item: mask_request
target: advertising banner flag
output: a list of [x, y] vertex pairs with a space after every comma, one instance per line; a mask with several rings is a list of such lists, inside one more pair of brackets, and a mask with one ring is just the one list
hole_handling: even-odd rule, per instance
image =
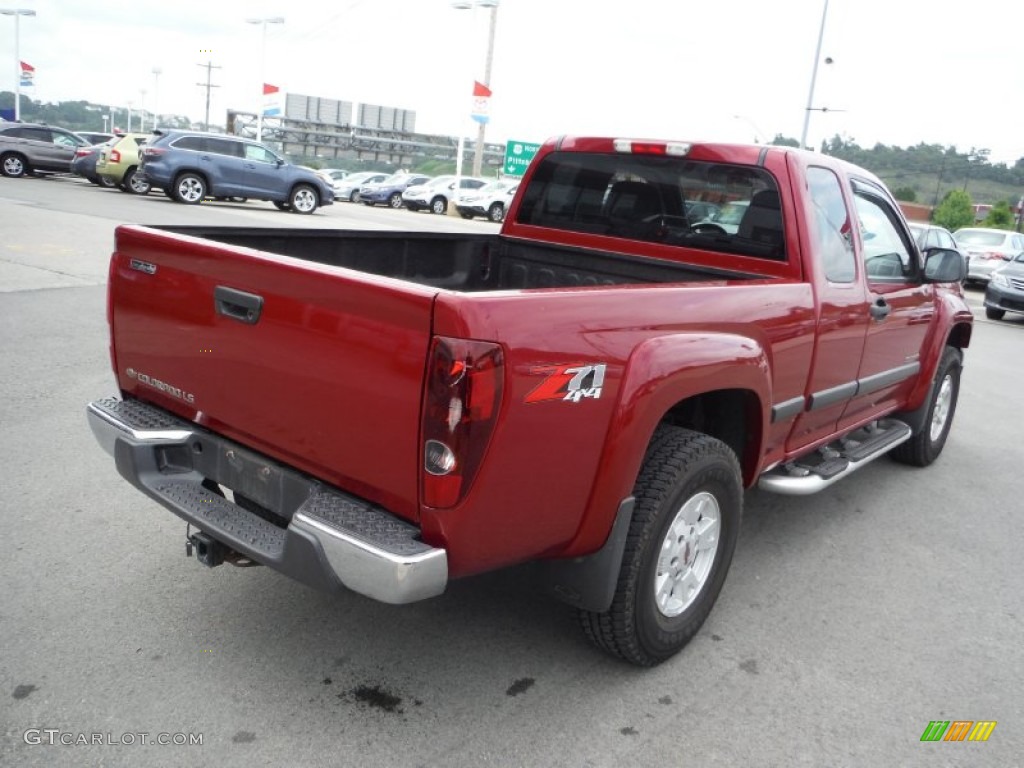
[[281, 103], [281, 96], [279, 87], [275, 85], [264, 83], [263, 88], [264, 105], [263, 106], [263, 116], [279, 116], [282, 114]]
[[492, 92], [487, 86], [474, 80], [472, 111], [471, 109], [471, 116], [473, 120], [479, 123], [486, 124], [489, 120], [489, 109]]
[[20, 63], [20, 86], [30, 86], [34, 85], [35, 68], [26, 62], [22, 61]]

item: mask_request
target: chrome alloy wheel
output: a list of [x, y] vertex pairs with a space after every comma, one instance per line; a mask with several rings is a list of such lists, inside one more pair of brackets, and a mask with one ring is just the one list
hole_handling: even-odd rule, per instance
[[954, 385], [952, 376], [947, 374], [943, 379], [935, 398], [930, 427], [930, 440], [937, 441], [941, 436], [949, 418], [953, 402]]
[[721, 521], [721, 512], [717, 499], [709, 492], [700, 492], [691, 497], [682, 505], [668, 529], [659, 551], [655, 580], [655, 598], [658, 610], [666, 617], [677, 617], [692, 604], [708, 580], [717, 553]]
[[177, 191], [180, 198], [183, 202], [190, 203], [196, 203], [201, 201], [205, 194], [205, 187], [199, 179], [190, 175], [180, 180], [177, 187]]
[[316, 209], [318, 200], [315, 192], [307, 187], [302, 187], [295, 192], [291, 199], [291, 205], [293, 209], [301, 213], [308, 213]]

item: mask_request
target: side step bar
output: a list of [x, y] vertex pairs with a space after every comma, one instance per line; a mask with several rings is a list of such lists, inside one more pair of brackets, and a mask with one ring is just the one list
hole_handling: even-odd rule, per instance
[[821, 491], [908, 440], [912, 435], [912, 428], [903, 422], [893, 419], [885, 419], [863, 427], [824, 447], [762, 474], [758, 482], [758, 487], [763, 490], [786, 495], [809, 495]]

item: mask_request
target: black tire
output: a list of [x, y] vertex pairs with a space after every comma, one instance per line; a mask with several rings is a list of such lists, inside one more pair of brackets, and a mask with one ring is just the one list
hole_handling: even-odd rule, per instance
[[356, 203], [361, 201], [361, 196], [358, 190], [353, 190], [350, 194], [348, 198], [348, 202]]
[[306, 215], [311, 214], [319, 207], [319, 197], [316, 191], [312, 186], [305, 184], [298, 184], [293, 189], [289, 198], [289, 206], [291, 211], [297, 213]]
[[121, 188], [126, 192], [138, 195], [144, 195], [149, 193], [151, 186], [149, 182], [138, 176], [136, 168], [130, 168], [125, 174], [123, 178]]
[[106, 176], [98, 176], [96, 183], [100, 186], [108, 189], [115, 188], [119, 185], [111, 178]]
[[366, 200], [361, 200], [365, 206], [372, 207], [375, 205], [375, 202]]
[[290, 205], [286, 202], [277, 201], [273, 201], [273, 205], [279, 210], [284, 211], [290, 211]]
[[986, 318], [994, 320], [1001, 320], [1005, 315], [1005, 310], [997, 308], [987, 307], [985, 309]]
[[198, 174], [191, 172], [185, 172], [178, 175], [173, 183], [173, 196], [176, 201], [187, 204], [199, 204], [205, 199], [208, 193], [208, 188], [205, 179]]
[[430, 211], [435, 214], [445, 214], [447, 211], [447, 207], [448, 203], [447, 199], [441, 196], [437, 196], [431, 202], [430, 207]]
[[891, 457], [900, 463], [921, 467], [928, 466], [938, 458], [942, 451], [950, 430], [957, 405], [962, 364], [962, 353], [958, 348], [946, 347], [938, 365], [929, 397], [926, 415], [921, 427], [910, 439], [898, 446], [890, 452]]
[[388, 203], [391, 208], [397, 209], [402, 207], [402, 198], [400, 193], [396, 192], [390, 195], [388, 199]]
[[459, 211], [459, 214], [463, 219], [470, 220], [474, 218], [474, 214], [472, 212], [464, 211]]
[[0, 156], [0, 171], [5, 177], [14, 178], [20, 178], [26, 176], [30, 171], [30, 167], [25, 157], [19, 153], [15, 152], [8, 152]]
[[491, 205], [488, 211], [488, 217], [490, 221], [499, 223], [503, 221], [504, 217], [504, 204], [497, 202]]
[[[660, 426], [653, 437], [634, 489], [635, 505], [612, 606], [603, 613], [579, 610], [579, 619], [588, 638], [600, 649], [639, 666], [654, 666], [680, 651], [702, 626], [721, 590], [735, 549], [742, 512], [743, 492], [740, 467], [732, 450], [716, 438], [678, 427]], [[676, 559], [659, 563], [664, 549], [677, 549]]]

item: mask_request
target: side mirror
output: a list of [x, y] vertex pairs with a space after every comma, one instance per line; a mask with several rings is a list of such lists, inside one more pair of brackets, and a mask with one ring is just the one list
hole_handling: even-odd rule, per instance
[[943, 283], [961, 282], [967, 277], [967, 267], [965, 258], [956, 250], [940, 248], [930, 248], [925, 250], [925, 262], [924, 273], [926, 282]]

